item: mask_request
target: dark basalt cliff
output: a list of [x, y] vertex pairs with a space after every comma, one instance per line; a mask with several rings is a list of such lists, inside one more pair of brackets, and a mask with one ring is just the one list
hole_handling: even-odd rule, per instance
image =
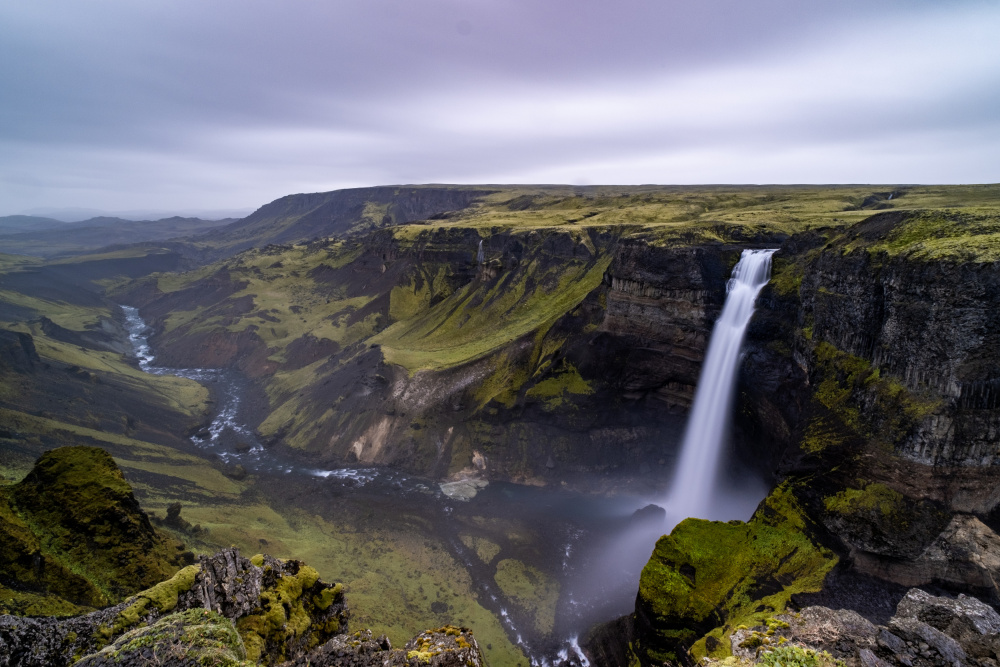
[[[841, 233], [832, 230], [793, 237], [776, 253], [773, 282], [761, 293], [758, 312], [748, 333], [741, 378], [738, 434], [744, 449], [755, 449], [783, 482], [746, 525], [749, 531], [761, 531], [757, 540], [740, 542], [720, 555], [711, 522], [688, 520], [658, 545], [644, 573], [636, 610], [636, 647], [643, 664], [686, 658], [682, 647], [691, 646], [695, 655], [727, 655], [729, 635], [737, 625], [757, 624], [785, 609], [817, 603], [854, 609], [884, 623], [887, 609], [907, 586], [934, 586], [954, 592], [971, 592], [995, 605], [1000, 602], [996, 579], [1000, 538], [995, 532], [998, 501], [998, 405], [994, 391], [998, 370], [998, 266], [989, 255], [929, 256], [899, 240], [912, 238], [919, 215], [880, 214]], [[801, 541], [830, 555], [802, 571], [782, 574], [768, 558]], [[742, 564], [734, 577], [716, 572], [723, 562]], [[759, 538], [773, 542], [767, 554], [758, 552]]]

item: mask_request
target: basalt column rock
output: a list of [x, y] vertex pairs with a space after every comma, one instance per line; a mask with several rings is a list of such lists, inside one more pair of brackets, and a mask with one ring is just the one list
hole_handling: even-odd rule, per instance
[[670, 407], [682, 411], [689, 408], [712, 326], [724, 302], [727, 275], [739, 256], [739, 250], [702, 247], [668, 249], [656, 248], [640, 242], [620, 246], [605, 276], [608, 291], [606, 312], [599, 330], [614, 338], [623, 350], [622, 387], [626, 397], [637, 398], [650, 394]]

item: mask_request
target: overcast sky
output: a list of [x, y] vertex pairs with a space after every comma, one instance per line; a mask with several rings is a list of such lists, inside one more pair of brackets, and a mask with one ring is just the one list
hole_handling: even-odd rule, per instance
[[166, 1], [104, 0], [14, 0], [0, 3], [0, 216], [45, 207], [170, 210], [251, 209], [285, 194], [367, 185], [407, 183], [977, 183], [1000, 182], [1000, 1], [848, 0], [174, 0]]

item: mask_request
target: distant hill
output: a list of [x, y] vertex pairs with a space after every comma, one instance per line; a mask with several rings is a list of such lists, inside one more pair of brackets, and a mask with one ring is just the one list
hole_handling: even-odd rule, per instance
[[382, 186], [339, 190], [333, 192], [288, 195], [263, 206], [249, 216], [190, 240], [229, 254], [251, 247], [273, 243], [280, 244], [336, 235], [417, 221], [466, 208], [474, 201], [493, 193], [501, 188], [485, 189], [481, 186]]
[[40, 231], [40, 230], [64, 227], [67, 223], [51, 218], [28, 215], [12, 215], [8, 216], [0, 216], [0, 235], [12, 233]]
[[[6, 253], [36, 256], [48, 258], [88, 252], [105, 247], [159, 241], [202, 233], [213, 228], [232, 223], [232, 219], [215, 220], [175, 217], [152, 221], [134, 221], [111, 217], [99, 217], [76, 223], [65, 223], [55, 220], [30, 216], [8, 216], [0, 219], [0, 244]], [[16, 227], [17, 219], [47, 221], [55, 224], [30, 226], [22, 222], [20, 227]], [[8, 227], [2, 223], [12, 219], [16, 220]]]

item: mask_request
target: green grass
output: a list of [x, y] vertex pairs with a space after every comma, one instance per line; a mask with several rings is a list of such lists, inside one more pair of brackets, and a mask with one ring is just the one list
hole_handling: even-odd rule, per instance
[[921, 212], [904, 221], [889, 233], [887, 238], [867, 246], [868, 252], [885, 252], [892, 256], [901, 255], [913, 260], [926, 262], [941, 261], [991, 263], [1000, 260], [1000, 214], [994, 209], [975, 208], [970, 210], [953, 210]]
[[[66, 302], [39, 298], [8, 290], [0, 289], [0, 301], [9, 304], [34, 311], [34, 318], [45, 316], [61, 327], [75, 331], [84, 331], [99, 326], [102, 319], [110, 317], [111, 313], [107, 308], [85, 307]], [[7, 320], [7, 328], [23, 326], [23, 320]]]
[[849, 488], [823, 500], [827, 512], [844, 515], [856, 515], [876, 511], [884, 515], [892, 515], [898, 513], [904, 500], [902, 494], [891, 489], [880, 483], [871, 483], [860, 489]]
[[70, 257], [50, 260], [46, 264], [53, 265], [69, 265], [89, 262], [122, 259], [131, 259], [144, 257], [159, 254], [167, 254], [171, 251], [163, 248], [150, 248], [144, 245], [103, 252], [74, 255]]
[[[539, 267], [538, 260], [490, 284], [468, 284], [434, 306], [421, 316], [394, 324], [371, 339], [372, 344], [380, 344], [387, 361], [402, 366], [412, 373], [421, 370], [440, 370], [480, 359], [535, 331], [547, 329], [556, 320], [577, 306], [601, 281], [611, 258], [604, 257], [589, 262], [571, 261], [545, 269]], [[529, 290], [529, 279], [536, 286]]]
[[124, 362], [121, 355], [112, 352], [87, 348], [53, 339], [45, 335], [36, 324], [27, 328], [33, 336], [37, 352], [41, 358], [76, 366], [93, 371], [112, 375], [131, 391], [141, 392], [149, 396], [151, 402], [162, 404], [192, 418], [201, 418], [207, 413], [209, 396], [208, 390], [196, 381], [172, 375], [153, 375], [145, 373]]
[[569, 399], [569, 395], [585, 395], [593, 393], [593, 389], [572, 364], [564, 361], [557, 373], [534, 385], [526, 393], [526, 397], [541, 400], [546, 409], [551, 411], [566, 405], [572, 405]]
[[493, 231], [553, 228], [603, 228], [625, 234], [647, 235], [673, 241], [686, 239], [695, 242], [731, 238], [738, 233], [771, 232], [792, 233], [818, 227], [844, 227], [867, 218], [877, 211], [859, 208], [866, 198], [876, 192], [897, 191], [896, 198], [881, 203], [898, 210], [953, 207], [960, 208], [986, 207], [995, 210], [1000, 206], [1000, 187], [995, 185], [973, 186], [921, 186], [901, 188], [897, 186], [873, 185], [869, 186], [689, 186], [606, 186], [593, 188], [509, 186], [445, 220], [398, 228], [397, 239], [415, 238], [421, 231], [460, 227], [471, 227]]
[[551, 634], [554, 627], [556, 605], [558, 601], [560, 585], [536, 568], [515, 559], [503, 559], [496, 564], [495, 581], [505, 595], [533, 616], [536, 630], [545, 635]]
[[43, 260], [39, 258], [29, 256], [13, 254], [0, 253], [0, 273], [4, 273], [12, 271], [19, 270], [29, 267], [35, 267], [43, 264]]

